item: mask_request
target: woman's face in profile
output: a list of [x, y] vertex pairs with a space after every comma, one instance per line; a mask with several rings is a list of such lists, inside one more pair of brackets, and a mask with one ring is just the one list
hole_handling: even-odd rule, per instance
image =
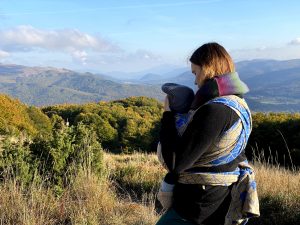
[[205, 74], [203, 72], [202, 68], [198, 65], [191, 63], [191, 70], [192, 72], [195, 76], [195, 85], [196, 85], [200, 88], [203, 84], [205, 80]]

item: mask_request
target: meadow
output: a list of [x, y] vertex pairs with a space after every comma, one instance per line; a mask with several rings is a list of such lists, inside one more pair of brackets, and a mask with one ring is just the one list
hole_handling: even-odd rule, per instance
[[[0, 96], [0, 224], [19, 225], [85, 225], [150, 225], [155, 223], [163, 212], [161, 206], [156, 198], [160, 183], [166, 172], [159, 163], [153, 151], [157, 143], [160, 119], [163, 105], [155, 100], [143, 97], [136, 97], [110, 102], [91, 103], [83, 105], [62, 105], [43, 108], [29, 107], [8, 96]], [[261, 212], [261, 216], [250, 220], [248, 224], [253, 225], [296, 225], [300, 223], [300, 144], [299, 140], [300, 128], [300, 114], [274, 113], [254, 113], [253, 118], [253, 130], [246, 151], [256, 171]]]
[[[53, 189], [45, 187], [42, 180], [35, 180], [26, 186], [18, 182], [12, 177], [4, 181], [0, 187], [0, 224], [44, 225], [49, 224], [70, 224], [135, 225], [149, 225], [154, 224], [163, 212], [156, 199], [156, 195], [160, 182], [166, 171], [160, 165], [155, 154], [140, 153], [126, 154], [114, 154], [105, 152], [103, 157], [104, 163], [103, 172], [100, 177], [87, 168], [83, 168], [73, 176], [68, 186], [64, 187], [62, 194], [58, 196]], [[248, 224], [263, 225], [286, 225], [299, 224], [300, 218], [300, 178], [299, 171], [291, 171], [271, 165], [266, 162], [259, 162], [254, 162], [261, 206], [261, 217], [250, 220]]]

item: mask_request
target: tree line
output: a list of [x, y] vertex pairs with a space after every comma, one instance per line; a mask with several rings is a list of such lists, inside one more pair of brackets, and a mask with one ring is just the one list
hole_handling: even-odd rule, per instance
[[[59, 189], [68, 181], [68, 175], [76, 172], [76, 168], [87, 165], [93, 168], [97, 173], [101, 173], [103, 149], [118, 153], [131, 153], [135, 151], [154, 152], [159, 138], [160, 121], [163, 111], [163, 104], [155, 99], [144, 97], [132, 97], [115, 101], [81, 104], [69, 104], [49, 106], [40, 108], [25, 105], [19, 101], [4, 95], [0, 95], [0, 143], [2, 150], [0, 154], [0, 179], [12, 173], [21, 180], [29, 181], [39, 176], [48, 177], [49, 184], [54, 185]], [[253, 113], [253, 130], [246, 149], [246, 153], [250, 159], [262, 159], [285, 166], [300, 166], [300, 113]]]

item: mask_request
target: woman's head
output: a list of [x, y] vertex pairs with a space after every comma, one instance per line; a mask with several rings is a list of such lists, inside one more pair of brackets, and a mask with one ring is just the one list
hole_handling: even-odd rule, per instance
[[190, 58], [192, 72], [195, 74], [196, 78], [195, 83], [199, 86], [201, 86], [205, 80], [228, 73], [232, 73], [235, 70], [233, 61], [231, 57], [228, 53], [223, 46], [213, 42], [214, 43], [207, 43], [201, 46], [194, 52]]

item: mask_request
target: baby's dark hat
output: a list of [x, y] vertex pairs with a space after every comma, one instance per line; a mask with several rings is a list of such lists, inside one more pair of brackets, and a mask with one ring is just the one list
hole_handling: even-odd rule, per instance
[[169, 105], [171, 110], [178, 113], [185, 113], [189, 111], [191, 105], [194, 98], [194, 91], [190, 88], [186, 86], [174, 83], [166, 83], [162, 85], [162, 91], [166, 93], [168, 95]]

